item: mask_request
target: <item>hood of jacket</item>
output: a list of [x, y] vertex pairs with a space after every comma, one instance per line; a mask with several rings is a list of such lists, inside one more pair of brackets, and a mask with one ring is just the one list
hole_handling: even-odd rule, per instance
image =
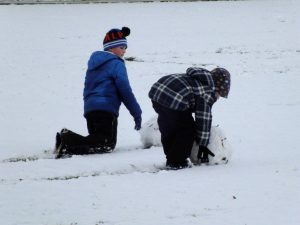
[[207, 70], [203, 68], [195, 67], [191, 67], [187, 69], [186, 74], [194, 79], [196, 79], [201, 82], [202, 85], [210, 87], [213, 90], [215, 90], [215, 87], [213, 79], [211, 74], [210, 71]]
[[123, 59], [112, 53], [105, 51], [97, 51], [93, 53], [92, 54], [88, 62], [88, 70], [93, 70], [103, 65], [112, 60], [119, 60], [123, 61]]
[[215, 91], [215, 87], [214, 82], [212, 77], [211, 72], [203, 68], [193, 67], [189, 68], [188, 68], [186, 72], [187, 76], [191, 76], [194, 79], [200, 82], [203, 87], [204, 94], [203, 92], [202, 95], [204, 99], [205, 99], [207, 103], [212, 106], [214, 102], [218, 101], [217, 100], [217, 97]]

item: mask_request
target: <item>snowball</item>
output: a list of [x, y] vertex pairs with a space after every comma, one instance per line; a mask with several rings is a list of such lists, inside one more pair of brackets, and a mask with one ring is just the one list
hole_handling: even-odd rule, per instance
[[157, 120], [157, 116], [153, 116], [152, 118], [145, 123], [143, 125], [140, 131], [141, 138], [141, 142], [142, 142], [144, 148], [149, 148], [152, 146], [162, 146], [161, 141], [161, 135], [158, 127]]

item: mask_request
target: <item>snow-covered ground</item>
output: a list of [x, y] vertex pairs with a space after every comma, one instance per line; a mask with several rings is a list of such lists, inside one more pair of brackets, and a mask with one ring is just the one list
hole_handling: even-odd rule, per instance
[[[299, 147], [300, 107], [300, 2], [296, 0], [280, 1], [240, 1], [176, 3], [122, 3], [118, 4], [1, 6], [0, 13], [0, 225], [155, 225], [176, 225], [181, 224], [200, 225], [300, 225], [300, 151]], [[135, 57], [135, 61], [126, 62], [132, 87], [143, 110], [143, 122], [155, 115], [147, 95], [151, 85], [161, 76], [176, 72], [184, 72], [188, 66], [202, 66], [211, 69], [217, 65], [227, 68], [232, 73], [232, 88], [228, 99], [218, 101], [213, 108], [213, 124], [219, 124], [225, 132], [234, 152], [231, 160], [227, 165], [207, 166], [198, 166], [178, 171], [161, 171], [157, 169], [165, 163], [162, 147], [141, 148], [140, 135], [133, 128], [133, 120], [127, 110], [122, 106], [119, 119], [118, 142], [115, 152], [103, 155], [77, 156], [68, 159], [54, 160], [50, 150], [54, 144], [55, 132], [65, 127], [85, 135], [87, 131], [83, 114], [82, 90], [87, 61], [92, 51], [101, 49], [104, 34], [112, 27], [130, 26], [132, 33], [128, 38], [129, 46], [126, 57]]]

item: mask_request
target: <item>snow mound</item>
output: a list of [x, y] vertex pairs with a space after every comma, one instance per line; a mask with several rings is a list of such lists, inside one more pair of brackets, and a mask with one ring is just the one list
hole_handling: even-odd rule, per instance
[[[231, 159], [232, 153], [232, 149], [224, 132], [219, 126], [212, 126], [210, 139], [208, 147], [215, 155], [215, 157], [209, 156], [209, 165], [226, 164]], [[141, 141], [144, 148], [149, 148], [153, 146], [162, 146], [160, 138], [160, 133], [157, 122], [157, 116], [154, 116], [145, 123], [143, 125], [141, 131], [140, 129]], [[197, 158], [198, 151], [198, 147], [196, 143], [194, 143], [191, 153], [190, 158], [193, 164], [201, 164]]]
[[[207, 147], [216, 155], [213, 157], [209, 156], [209, 165], [227, 164], [230, 159], [231, 159], [232, 153], [232, 149], [225, 135], [223, 130], [218, 126], [212, 126], [211, 131], [210, 140], [208, 145]], [[190, 157], [191, 161], [195, 164], [201, 164], [197, 158], [198, 150], [198, 146], [194, 143], [191, 153]]]
[[141, 138], [141, 142], [142, 142], [144, 148], [149, 148], [153, 146], [158, 146], [158, 147], [162, 146], [161, 141], [160, 133], [159, 128], [157, 122], [157, 116], [154, 116], [145, 123], [143, 125], [140, 131]]

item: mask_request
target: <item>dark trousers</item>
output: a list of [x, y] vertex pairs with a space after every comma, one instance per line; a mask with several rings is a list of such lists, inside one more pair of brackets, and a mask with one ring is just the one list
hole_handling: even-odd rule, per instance
[[161, 133], [161, 140], [163, 147], [164, 152], [166, 156], [168, 162], [174, 163], [178, 163], [182, 162], [187, 159], [190, 155], [194, 140], [195, 134], [195, 123], [191, 111], [178, 111], [167, 108], [153, 101], [153, 106], [154, 110], [158, 113], [158, 123], [159, 129]]
[[102, 111], [94, 111], [86, 114], [87, 126], [89, 135], [85, 137], [76, 133], [69, 131], [61, 134], [61, 137], [69, 152], [73, 154], [85, 154], [98, 153], [93, 149], [98, 148], [108, 147], [114, 150], [117, 140], [117, 123], [118, 125], [117, 117], [113, 114], [108, 112]]

